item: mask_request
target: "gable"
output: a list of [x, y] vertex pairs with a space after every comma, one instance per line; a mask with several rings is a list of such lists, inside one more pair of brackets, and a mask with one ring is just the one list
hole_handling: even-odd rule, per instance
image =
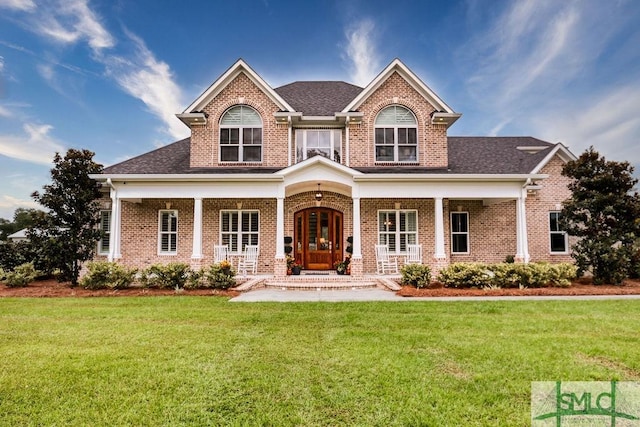
[[223, 90], [241, 74], [247, 77], [252, 83], [269, 97], [273, 103], [277, 105], [281, 110], [288, 111], [294, 111], [290, 105], [277, 93], [252, 69], [241, 59], [240, 59], [215, 81], [195, 100], [184, 110], [183, 114], [190, 114], [199, 112], [215, 98]]
[[353, 101], [346, 106], [343, 112], [356, 111], [390, 79], [394, 76], [398, 76], [421, 97], [432, 106], [434, 110], [431, 115], [432, 122], [449, 126], [455, 122], [462, 114], [457, 113], [450, 107], [433, 91], [398, 59], [395, 59], [368, 85], [362, 91]]

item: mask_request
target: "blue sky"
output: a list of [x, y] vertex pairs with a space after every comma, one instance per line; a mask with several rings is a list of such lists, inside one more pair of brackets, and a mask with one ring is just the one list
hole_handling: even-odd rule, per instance
[[48, 183], [54, 152], [65, 153], [68, 148], [86, 148], [96, 152], [95, 160], [107, 166], [187, 136], [189, 130], [175, 117], [240, 57], [274, 87], [298, 80], [341, 80], [364, 86], [397, 56], [457, 112], [464, 114], [449, 130], [449, 135], [531, 135], [550, 142], [562, 142], [578, 155], [591, 145], [610, 160], [628, 160], [640, 170], [640, 1], [630, 0], [543, 0], [391, 1], [363, 0], [289, 1], [264, 0], [222, 1], [191, 0], [187, 2], [162, 0], [0, 0], [0, 218], [12, 219], [16, 207], [36, 207], [29, 195]]

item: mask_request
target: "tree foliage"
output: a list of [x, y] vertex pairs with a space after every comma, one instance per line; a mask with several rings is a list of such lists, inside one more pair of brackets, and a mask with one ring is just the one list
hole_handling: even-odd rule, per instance
[[81, 263], [92, 258], [101, 234], [98, 226], [100, 208], [97, 200], [100, 196], [99, 185], [88, 175], [102, 172], [102, 165], [93, 161], [93, 151], [69, 149], [63, 159], [57, 152], [54, 158], [54, 167], [51, 171], [52, 183], [43, 187], [43, 192], [34, 192], [31, 197], [49, 210], [47, 214], [42, 213], [35, 216], [34, 225], [27, 233], [32, 243], [40, 247], [50, 266], [59, 270], [60, 281], [70, 281], [74, 286], [78, 281]]
[[608, 161], [590, 146], [577, 160], [569, 162], [565, 165], [562, 174], [573, 179], [569, 187], [572, 192], [572, 197], [564, 202], [561, 217], [561, 225], [568, 234], [580, 238], [572, 248], [579, 275], [591, 270], [595, 284], [608, 283], [619, 284], [631, 272], [635, 241], [640, 235], [640, 196], [633, 190], [638, 181], [632, 176], [633, 168], [628, 162]]
[[30, 208], [17, 208], [14, 213], [13, 222], [0, 217], [0, 240], [6, 240], [8, 236], [18, 231], [29, 227], [33, 225], [33, 218], [40, 211]]

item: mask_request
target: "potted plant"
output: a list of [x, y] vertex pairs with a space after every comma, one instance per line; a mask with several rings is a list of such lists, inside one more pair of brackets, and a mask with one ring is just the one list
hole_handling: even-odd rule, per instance
[[294, 262], [291, 268], [292, 274], [295, 275], [300, 275], [302, 269], [303, 269], [302, 265], [296, 262]]
[[302, 269], [303, 268], [301, 264], [296, 262], [295, 258], [293, 256], [287, 255], [286, 259], [287, 263], [287, 274], [289, 275], [293, 274], [294, 275], [299, 275]]
[[339, 261], [334, 264], [334, 268], [336, 269], [337, 274], [341, 275], [348, 274], [349, 274], [349, 268], [350, 258], [348, 257], [343, 260], [344, 261]]

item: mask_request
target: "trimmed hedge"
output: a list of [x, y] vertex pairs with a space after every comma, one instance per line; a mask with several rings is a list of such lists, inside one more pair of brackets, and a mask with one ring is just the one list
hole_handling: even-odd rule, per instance
[[420, 264], [404, 264], [400, 271], [402, 276], [402, 284], [412, 286], [418, 288], [423, 288], [428, 287], [431, 281], [431, 272], [430, 268], [426, 265]]
[[140, 279], [141, 284], [145, 287], [167, 289], [183, 289], [189, 280], [192, 273], [190, 266], [187, 263], [173, 262], [166, 264], [155, 264], [149, 267], [142, 272]]
[[12, 271], [6, 272], [0, 269], [0, 280], [4, 280], [8, 287], [24, 287], [33, 282], [40, 273], [35, 268], [33, 262], [27, 262], [15, 267]]
[[576, 276], [577, 269], [573, 264], [567, 263], [550, 264], [550, 263], [537, 262], [525, 264], [517, 263], [499, 263], [495, 264], [475, 263], [455, 263], [440, 271], [438, 279], [445, 287], [458, 288], [472, 288], [495, 287], [507, 288], [528, 287], [568, 287]]
[[87, 264], [88, 273], [81, 278], [80, 283], [83, 288], [91, 290], [104, 289], [125, 289], [131, 286], [135, 279], [137, 273], [137, 269], [129, 269], [117, 263], [102, 261], [94, 261]]

